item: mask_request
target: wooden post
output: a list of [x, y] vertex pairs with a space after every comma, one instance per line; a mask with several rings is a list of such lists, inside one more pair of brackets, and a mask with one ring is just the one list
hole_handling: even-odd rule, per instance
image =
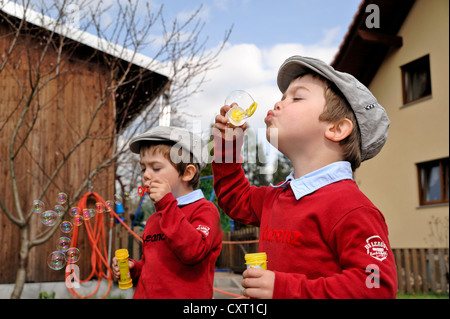
[[403, 269], [402, 256], [401, 249], [396, 249], [395, 252], [395, 258], [397, 266], [398, 287], [399, 293], [404, 293], [405, 291], [403, 276]]
[[417, 251], [416, 249], [412, 249], [412, 265], [413, 269], [414, 285], [414, 291], [416, 292], [420, 292], [421, 290], [420, 280], [419, 267], [419, 262], [418, 258]]
[[411, 269], [410, 256], [409, 249], [404, 249], [404, 255], [405, 271], [405, 275], [406, 291], [408, 294], [412, 293], [411, 278]]
[[422, 290], [424, 294], [427, 294], [429, 289], [428, 284], [428, 277], [427, 273], [426, 258], [425, 251], [422, 247], [420, 250], [419, 248], [420, 260], [421, 269], [422, 285]]

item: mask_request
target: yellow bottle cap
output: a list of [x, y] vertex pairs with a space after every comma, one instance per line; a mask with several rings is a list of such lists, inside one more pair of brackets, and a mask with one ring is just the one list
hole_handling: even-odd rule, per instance
[[127, 259], [129, 256], [128, 250], [126, 249], [119, 249], [115, 251], [115, 257], [118, 259]]

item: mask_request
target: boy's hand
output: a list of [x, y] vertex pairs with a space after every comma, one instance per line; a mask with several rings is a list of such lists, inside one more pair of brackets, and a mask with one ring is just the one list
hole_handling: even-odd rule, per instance
[[250, 268], [243, 272], [243, 278], [242, 285], [245, 289], [243, 295], [251, 298], [264, 299], [271, 299], [273, 296], [274, 283], [275, 277], [275, 273], [271, 271], [257, 268]]
[[173, 192], [169, 183], [166, 179], [159, 177], [157, 177], [152, 180], [150, 184], [150, 190], [149, 195], [151, 199], [155, 202], [157, 202], [167, 194], [171, 192]]
[[[120, 272], [118, 264], [117, 259], [115, 256], [112, 261], [112, 265], [113, 277], [116, 281], [117, 280], [120, 278]], [[128, 264], [130, 271], [134, 268], [135, 265], [133, 261], [129, 260], [128, 259]]]
[[228, 124], [228, 120], [225, 115], [232, 106], [224, 105], [220, 110], [220, 114], [215, 117], [215, 122], [213, 130], [213, 134], [219, 137], [221, 137], [227, 140], [231, 140], [237, 136], [245, 131], [247, 127], [247, 125], [245, 122], [242, 126], [236, 127], [231, 126]]

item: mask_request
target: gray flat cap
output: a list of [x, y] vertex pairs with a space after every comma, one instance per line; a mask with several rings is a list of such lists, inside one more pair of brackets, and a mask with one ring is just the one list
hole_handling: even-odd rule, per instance
[[[145, 141], [164, 142], [168, 142], [173, 143], [175, 148], [180, 148], [191, 153], [193, 156], [195, 163], [199, 163], [201, 170], [205, 167], [208, 162], [209, 155], [205, 144], [204, 144], [199, 136], [185, 129], [176, 127], [158, 126], [131, 139], [129, 145], [131, 152], [139, 154], [141, 143]], [[173, 162], [177, 164], [177, 159], [171, 158]]]
[[286, 91], [291, 81], [303, 74], [309, 69], [317, 73], [335, 84], [345, 97], [353, 110], [359, 126], [361, 134], [361, 153], [362, 161], [367, 160], [377, 155], [386, 142], [390, 122], [385, 110], [377, 101], [368, 88], [361, 83], [353, 76], [347, 73], [336, 71], [334, 68], [320, 60], [312, 58], [299, 56], [292, 56], [285, 61], [279, 69], [277, 81], [278, 86], [282, 93]]

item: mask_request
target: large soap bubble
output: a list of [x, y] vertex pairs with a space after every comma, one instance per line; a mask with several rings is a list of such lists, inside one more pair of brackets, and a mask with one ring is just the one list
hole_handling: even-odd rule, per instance
[[47, 226], [52, 226], [56, 224], [57, 220], [57, 215], [55, 211], [51, 210], [48, 210], [40, 214], [40, 219], [43, 224]]
[[73, 228], [73, 224], [69, 221], [63, 221], [60, 226], [61, 231], [64, 233], [69, 233], [71, 232]]
[[67, 237], [60, 237], [57, 242], [57, 249], [62, 252], [66, 252], [70, 247], [71, 241], [71, 239]]
[[65, 210], [64, 206], [60, 205], [55, 205], [54, 210], [58, 217], [59, 216], [60, 216], [64, 214], [64, 210]]
[[68, 249], [65, 254], [66, 254], [66, 261], [69, 263], [75, 263], [79, 260], [80, 256], [80, 250], [77, 248], [73, 247], [73, 248]]
[[63, 268], [66, 265], [65, 254], [59, 251], [54, 251], [48, 256], [47, 263], [50, 269], [55, 270], [59, 270]]
[[35, 213], [41, 213], [44, 209], [44, 203], [42, 201], [38, 200], [34, 200], [32, 204], [32, 211]]
[[74, 223], [73, 221], [74, 226], [81, 226], [83, 223], [83, 219], [82, 215], [76, 215], [74, 218]]
[[70, 215], [74, 217], [81, 214], [81, 209], [78, 207], [72, 207], [70, 210]]
[[57, 198], [57, 202], [62, 205], [66, 203], [68, 199], [68, 195], [65, 193], [64, 192], [60, 192], [59, 194], [58, 192]]

